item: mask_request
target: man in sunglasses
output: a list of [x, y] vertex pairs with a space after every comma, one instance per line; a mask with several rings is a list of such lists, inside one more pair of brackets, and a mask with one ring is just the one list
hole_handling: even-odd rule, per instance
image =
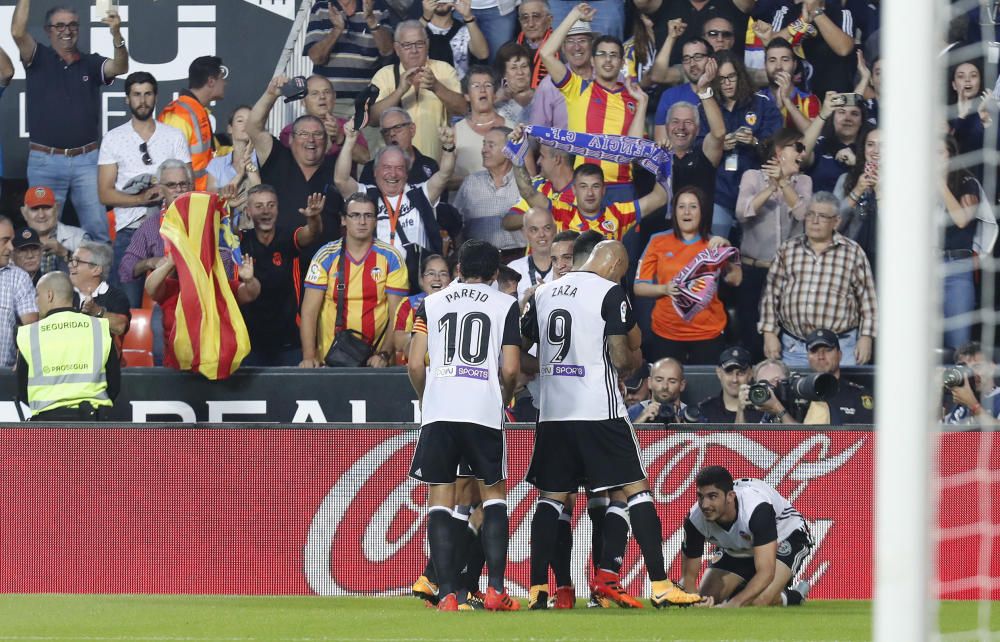
[[[101, 201], [107, 207], [114, 208], [116, 235], [113, 246], [113, 266], [110, 279], [113, 286], [118, 284], [117, 270], [134, 234], [148, 215], [157, 215], [163, 196], [162, 188], [155, 184], [155, 175], [161, 163], [168, 159], [178, 159], [189, 164], [191, 159], [187, 141], [183, 133], [174, 127], [160, 123], [154, 117], [158, 88], [157, 79], [147, 72], [135, 72], [126, 77], [125, 86], [126, 99], [131, 116], [129, 121], [109, 131], [102, 139], [98, 161], [98, 188]], [[138, 308], [142, 301], [142, 282], [130, 282], [121, 284], [132, 306]]]
[[[94, 53], [86, 54], [77, 48], [81, 18], [73, 9], [56, 7], [46, 12], [44, 29], [49, 39], [49, 46], [38, 43], [28, 32], [30, 0], [17, 0], [10, 30], [26, 71], [26, 109], [28, 129], [31, 133], [27, 170], [29, 184], [49, 186], [57, 195], [60, 205], [70, 196], [82, 226], [94, 240], [110, 242], [105, 208], [99, 201], [95, 168], [97, 164], [101, 116], [101, 86], [112, 84], [116, 76], [127, 73], [129, 57], [121, 31], [121, 19], [114, 10], [101, 19], [110, 28], [115, 56], [109, 59]], [[61, 209], [56, 212], [57, 219], [61, 214]]]

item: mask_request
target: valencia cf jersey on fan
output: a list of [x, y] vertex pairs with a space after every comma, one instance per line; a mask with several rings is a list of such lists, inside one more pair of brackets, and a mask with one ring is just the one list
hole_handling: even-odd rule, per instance
[[553, 201], [551, 211], [559, 231], [570, 230], [582, 233], [591, 230], [596, 231], [604, 235], [606, 239], [615, 240], [621, 240], [624, 235], [636, 222], [641, 216], [639, 202], [637, 200], [614, 203], [605, 207], [601, 214], [593, 218], [587, 217], [579, 210], [575, 204], [570, 204], [560, 201]]
[[555, 421], [578, 420], [599, 421], [628, 417], [618, 385], [618, 373], [611, 360], [608, 344], [608, 336], [627, 334], [636, 322], [630, 305], [621, 287], [591, 272], [571, 272], [560, 279], [539, 286], [527, 303], [521, 323], [523, 336], [538, 344], [539, 375], [541, 392], [539, 421]]
[[422, 425], [443, 421], [472, 423], [495, 429], [502, 428], [505, 404], [502, 396], [499, 372], [503, 345], [521, 346], [521, 339], [518, 324], [519, 309], [516, 299], [484, 284], [467, 284], [456, 281], [444, 289], [426, 297], [416, 312], [413, 331], [427, 335], [429, 366], [422, 407]]
[[[741, 479], [734, 482], [738, 512], [736, 520], [727, 529], [706, 519], [697, 503], [690, 509], [686, 531], [692, 527], [706, 539], [734, 557], [753, 557], [753, 547], [770, 543], [775, 540], [784, 541], [796, 530], [808, 530], [802, 516], [788, 501], [766, 482], [755, 479]], [[687, 557], [700, 557], [704, 542], [699, 546], [686, 534], [684, 548]], [[773, 513], [774, 524], [760, 524], [760, 520], [754, 518], [758, 508], [768, 504], [771, 510], [764, 509], [769, 516]]]

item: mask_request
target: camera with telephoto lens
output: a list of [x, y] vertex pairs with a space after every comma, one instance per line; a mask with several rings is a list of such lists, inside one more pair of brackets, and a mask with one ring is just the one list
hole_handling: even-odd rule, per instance
[[793, 403], [803, 403], [811, 401], [821, 401], [831, 398], [838, 390], [838, 381], [836, 377], [827, 373], [804, 374], [792, 373], [788, 379], [782, 380], [775, 385], [765, 381], [756, 382], [750, 385], [748, 396], [752, 404], [759, 407], [766, 403], [772, 393], [786, 407]]
[[943, 385], [948, 388], [953, 388], [963, 386], [967, 379], [970, 383], [975, 381], [975, 373], [970, 367], [964, 364], [957, 364], [943, 369], [942, 376]]
[[653, 419], [652, 423], [674, 424], [679, 423], [701, 423], [701, 416], [696, 406], [687, 406], [677, 412], [672, 404], [661, 404], [657, 416]]

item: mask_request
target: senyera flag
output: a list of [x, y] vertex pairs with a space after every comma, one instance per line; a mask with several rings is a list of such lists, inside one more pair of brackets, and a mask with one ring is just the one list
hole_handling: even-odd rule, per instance
[[230, 236], [224, 222], [229, 217], [222, 200], [217, 195], [201, 192], [191, 192], [178, 197], [166, 212], [160, 230], [166, 249], [174, 259], [179, 285], [174, 327], [168, 337], [181, 369], [200, 373], [210, 380], [225, 379], [235, 371], [250, 350], [248, 332], [219, 253], [220, 239], [228, 240]]

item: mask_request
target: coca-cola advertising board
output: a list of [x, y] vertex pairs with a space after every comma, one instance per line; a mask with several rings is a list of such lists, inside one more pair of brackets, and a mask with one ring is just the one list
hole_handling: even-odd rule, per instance
[[[411, 427], [235, 427], [186, 429], [145, 425], [138, 427], [6, 427], [0, 435], [0, 593], [133, 593], [383, 595], [405, 594], [425, 564], [426, 489], [406, 477], [418, 432]], [[664, 546], [671, 576], [678, 577], [683, 518], [695, 500], [694, 474], [705, 465], [723, 464], [737, 477], [758, 477], [776, 486], [808, 520], [815, 546], [802, 575], [814, 583], [811, 598], [871, 598], [874, 433], [854, 430], [719, 430], [692, 431], [640, 430], [638, 434], [664, 533]], [[983, 517], [969, 498], [998, 488], [979, 489], [975, 470], [983, 465], [981, 434], [946, 434], [941, 520], [947, 544], [940, 548], [943, 589], [952, 598], [977, 597], [974, 580], [980, 542], [975, 523]], [[523, 597], [528, 583], [529, 531], [536, 492], [522, 481], [531, 453], [532, 430], [514, 429], [508, 432], [511, 539], [507, 585]], [[577, 586], [586, 586], [591, 530], [582, 494], [574, 518], [573, 574]], [[636, 594], [646, 592], [645, 571], [633, 542], [622, 567], [623, 583]], [[989, 433], [985, 464], [995, 471], [1000, 457]]]

